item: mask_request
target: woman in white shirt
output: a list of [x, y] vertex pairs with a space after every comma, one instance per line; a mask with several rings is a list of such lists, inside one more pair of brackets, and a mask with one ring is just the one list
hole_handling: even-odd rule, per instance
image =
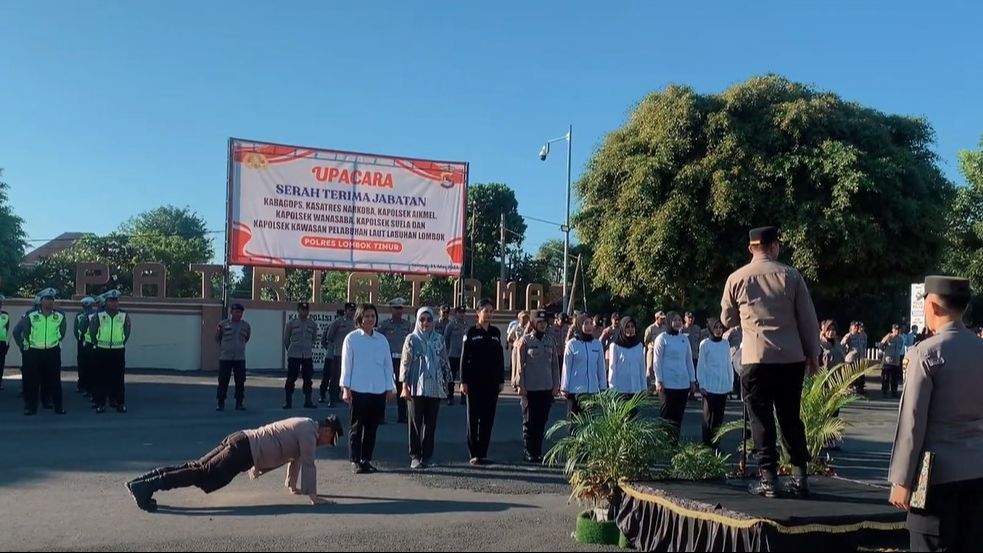
[[677, 440], [680, 432], [689, 394], [698, 390], [689, 336], [679, 333], [683, 327], [682, 317], [677, 312], [671, 312], [668, 317], [670, 328], [655, 341], [652, 370], [656, 381], [656, 389], [661, 400], [660, 417], [672, 423], [677, 428]]
[[375, 329], [378, 318], [377, 308], [371, 304], [361, 304], [356, 311], [354, 321], [357, 328], [345, 337], [342, 350], [341, 384], [343, 401], [351, 406], [350, 457], [355, 474], [371, 474], [379, 471], [371, 464], [375, 447], [378, 427], [385, 415], [386, 403], [395, 399], [396, 393], [391, 354], [387, 338]]
[[599, 340], [594, 337], [595, 326], [592, 318], [583, 314], [577, 317], [574, 328], [574, 337], [565, 344], [561, 384], [561, 390], [568, 401], [568, 415], [572, 416], [582, 413], [581, 401], [583, 396], [597, 394], [608, 388], [603, 350]]
[[609, 364], [608, 382], [609, 388], [613, 389], [626, 396], [631, 396], [647, 390], [647, 371], [645, 365], [645, 353], [638, 334], [636, 322], [630, 317], [623, 317], [620, 322], [621, 329], [609, 346], [608, 356]]
[[698, 366], [700, 371], [699, 384], [704, 401], [703, 442], [707, 447], [717, 447], [712, 438], [723, 422], [728, 394], [732, 391], [733, 376], [734, 372], [731, 363], [730, 344], [723, 339], [724, 325], [718, 320], [713, 320], [710, 324], [711, 336], [703, 341], [700, 345]]

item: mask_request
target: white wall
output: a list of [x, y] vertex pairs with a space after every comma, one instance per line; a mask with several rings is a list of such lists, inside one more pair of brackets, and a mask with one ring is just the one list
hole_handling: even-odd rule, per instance
[[[201, 316], [196, 314], [160, 313], [132, 313], [132, 336], [127, 345], [127, 367], [137, 369], [171, 369], [185, 371], [200, 369], [201, 344], [200, 338], [202, 330]], [[71, 311], [65, 310], [68, 319], [67, 334], [62, 344], [62, 367], [72, 368], [77, 365], [77, 348], [73, 333], [73, 323], [78, 310]], [[6, 367], [20, 367], [22, 363], [20, 348], [14, 345], [11, 338], [11, 347], [6, 360]], [[27, 310], [23, 307], [10, 305], [7, 310], [11, 318], [11, 331]]]
[[200, 314], [165, 314], [137, 313], [132, 315], [132, 333], [127, 345], [127, 367], [149, 369], [172, 369], [184, 371], [200, 369], [202, 322]]

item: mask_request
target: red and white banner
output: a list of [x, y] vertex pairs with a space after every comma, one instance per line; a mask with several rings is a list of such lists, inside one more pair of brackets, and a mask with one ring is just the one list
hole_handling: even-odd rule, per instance
[[467, 163], [424, 160], [306, 148], [232, 139], [230, 143], [230, 187], [229, 226], [231, 234], [229, 264], [238, 265], [449, 275], [460, 275], [463, 259], [463, 240], [468, 170]]

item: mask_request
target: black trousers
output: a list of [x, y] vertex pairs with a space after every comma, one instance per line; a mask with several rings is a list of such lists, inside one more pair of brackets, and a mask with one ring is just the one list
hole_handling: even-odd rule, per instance
[[378, 428], [385, 415], [386, 403], [385, 394], [366, 394], [352, 391], [350, 434], [350, 459], [352, 463], [372, 462], [376, 441]]
[[86, 355], [86, 344], [82, 341], [77, 341], [76, 359], [77, 373], [77, 389], [80, 391], [86, 391], [87, 387], [86, 376], [87, 376]]
[[725, 413], [728, 394], [718, 394], [708, 393], [704, 395], [704, 409], [702, 434], [703, 438], [703, 444], [710, 448], [717, 447], [712, 438], [717, 430], [723, 423]]
[[926, 510], [914, 509], [908, 513], [907, 525], [910, 535], [910, 552], [933, 551], [979, 551], [983, 539], [983, 479], [977, 479], [932, 486], [928, 489]]
[[682, 423], [690, 393], [690, 388], [676, 389], [663, 388], [659, 395], [660, 401], [660, 417], [665, 420], [671, 423], [676, 430], [677, 441], [681, 432]]
[[407, 403], [409, 422], [409, 453], [411, 458], [427, 462], [432, 461], [435, 445], [435, 436], [439, 411], [442, 398], [414, 397]]
[[[460, 374], [460, 357], [450, 357], [449, 360], [452, 373], [452, 378], [448, 385], [447, 400], [451, 400], [454, 398], [455, 388], [455, 383], [459, 380]], [[463, 395], [462, 397], [462, 403], [464, 400]]]
[[63, 409], [63, 401], [61, 381], [61, 352], [60, 347], [44, 350], [30, 349], [23, 354], [23, 378], [25, 410], [37, 411], [39, 398], [43, 396], [53, 402], [54, 409], [59, 410]]
[[340, 401], [340, 386], [341, 356], [334, 357], [326, 356], [319, 391], [321, 398], [329, 397], [332, 402], [336, 402]]
[[225, 438], [220, 445], [196, 461], [190, 462], [184, 465], [160, 469], [163, 473], [156, 488], [160, 490], [166, 490], [194, 486], [199, 488], [206, 493], [211, 493], [228, 485], [236, 476], [253, 468], [253, 459], [248, 438], [243, 432], [237, 432]]
[[[856, 392], [862, 395], [865, 393], [866, 385], [866, 374], [862, 374], [857, 380], [855, 386]], [[866, 359], [862, 359], [857, 361], [850, 363], [851, 369], [857, 369], [863, 365], [866, 366]]]
[[750, 419], [753, 443], [752, 454], [757, 458], [759, 470], [773, 477], [777, 474], [779, 456], [777, 445], [776, 415], [792, 465], [796, 467], [806, 467], [809, 461], [809, 452], [807, 447], [804, 426], [800, 416], [801, 396], [805, 370], [805, 363], [744, 365], [742, 380], [743, 392]]
[[285, 391], [288, 402], [292, 400], [292, 396], [295, 390], [296, 382], [299, 375], [303, 380], [303, 392], [307, 400], [310, 400], [313, 390], [313, 359], [307, 358], [296, 358], [292, 357], [288, 359], [287, 377], [285, 385]]
[[244, 396], [246, 373], [245, 360], [219, 360], [219, 371], [217, 395], [217, 401], [222, 402], [226, 401], [230, 380], [234, 374], [235, 388], [235, 398], [238, 404], [244, 400]]
[[0, 343], [0, 389], [2, 389], [2, 384], [3, 376], [5, 365], [6, 357], [9, 350], [9, 344], [5, 343]]
[[408, 422], [407, 409], [407, 401], [401, 397], [404, 384], [399, 380], [400, 364], [401, 360], [398, 358], [393, 358], [392, 360], [397, 397], [397, 404], [398, 422]]
[[572, 418], [577, 415], [580, 415], [584, 410], [582, 403], [583, 399], [588, 397], [592, 394], [580, 394], [576, 395], [572, 394], [567, 394], [567, 417]]
[[528, 391], [526, 396], [520, 399], [523, 419], [523, 441], [526, 455], [535, 458], [542, 456], [543, 452], [543, 442], [551, 408], [555, 399], [551, 390], [546, 391]]
[[105, 407], [107, 398], [111, 404], [118, 406], [125, 406], [125, 349], [94, 348], [93, 352], [92, 367], [90, 374], [90, 381], [94, 384], [93, 401], [97, 407]]
[[885, 396], [890, 392], [893, 395], [897, 395], [900, 386], [903, 380], [902, 369], [900, 365], [883, 365], [881, 373], [882, 379], [882, 391]]
[[495, 421], [499, 391], [498, 385], [492, 388], [485, 390], [470, 388], [467, 398], [467, 405], [466, 409], [468, 426], [467, 441], [470, 458], [487, 459], [493, 427]]

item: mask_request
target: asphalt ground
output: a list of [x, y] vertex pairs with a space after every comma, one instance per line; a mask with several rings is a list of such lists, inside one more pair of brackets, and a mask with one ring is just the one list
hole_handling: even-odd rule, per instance
[[[442, 407], [437, 433], [436, 467], [421, 473], [409, 471], [406, 425], [396, 425], [396, 404], [389, 405], [388, 424], [380, 429], [376, 458], [380, 474], [353, 476], [347, 457], [347, 445], [319, 450], [318, 487], [321, 496], [337, 501], [337, 505], [314, 506], [284, 490], [284, 468], [251, 482], [244, 474], [220, 491], [207, 495], [194, 488], [157, 493], [160, 510], [152, 515], [137, 509], [122, 483], [153, 468], [198, 458], [232, 432], [292, 416], [339, 415], [348, 428], [348, 413], [346, 408], [282, 411], [282, 378], [250, 375], [247, 385], [246, 412], [214, 412], [215, 376], [166, 373], [128, 375], [127, 390], [128, 414], [95, 414], [74, 390], [74, 372], [63, 374], [67, 416], [57, 416], [47, 410], [34, 417], [23, 417], [16, 371], [8, 371], [0, 398], [0, 550], [189, 550], [554, 551], [599, 551], [607, 549], [581, 546], [570, 538], [578, 506], [568, 503], [569, 488], [560, 471], [522, 463], [521, 414], [517, 396], [506, 394], [500, 400], [491, 453], [496, 465], [474, 469], [467, 464], [464, 406]], [[869, 400], [848, 409], [843, 415], [854, 424], [835, 460], [840, 476], [877, 484], [885, 482], [897, 408], [896, 401]], [[691, 401], [683, 430], [686, 438], [699, 439], [702, 404]], [[740, 417], [740, 403], [729, 402], [728, 419]], [[565, 415], [565, 405], [557, 402], [552, 411], [553, 421]], [[727, 450], [736, 445], [737, 435], [724, 445]]]

